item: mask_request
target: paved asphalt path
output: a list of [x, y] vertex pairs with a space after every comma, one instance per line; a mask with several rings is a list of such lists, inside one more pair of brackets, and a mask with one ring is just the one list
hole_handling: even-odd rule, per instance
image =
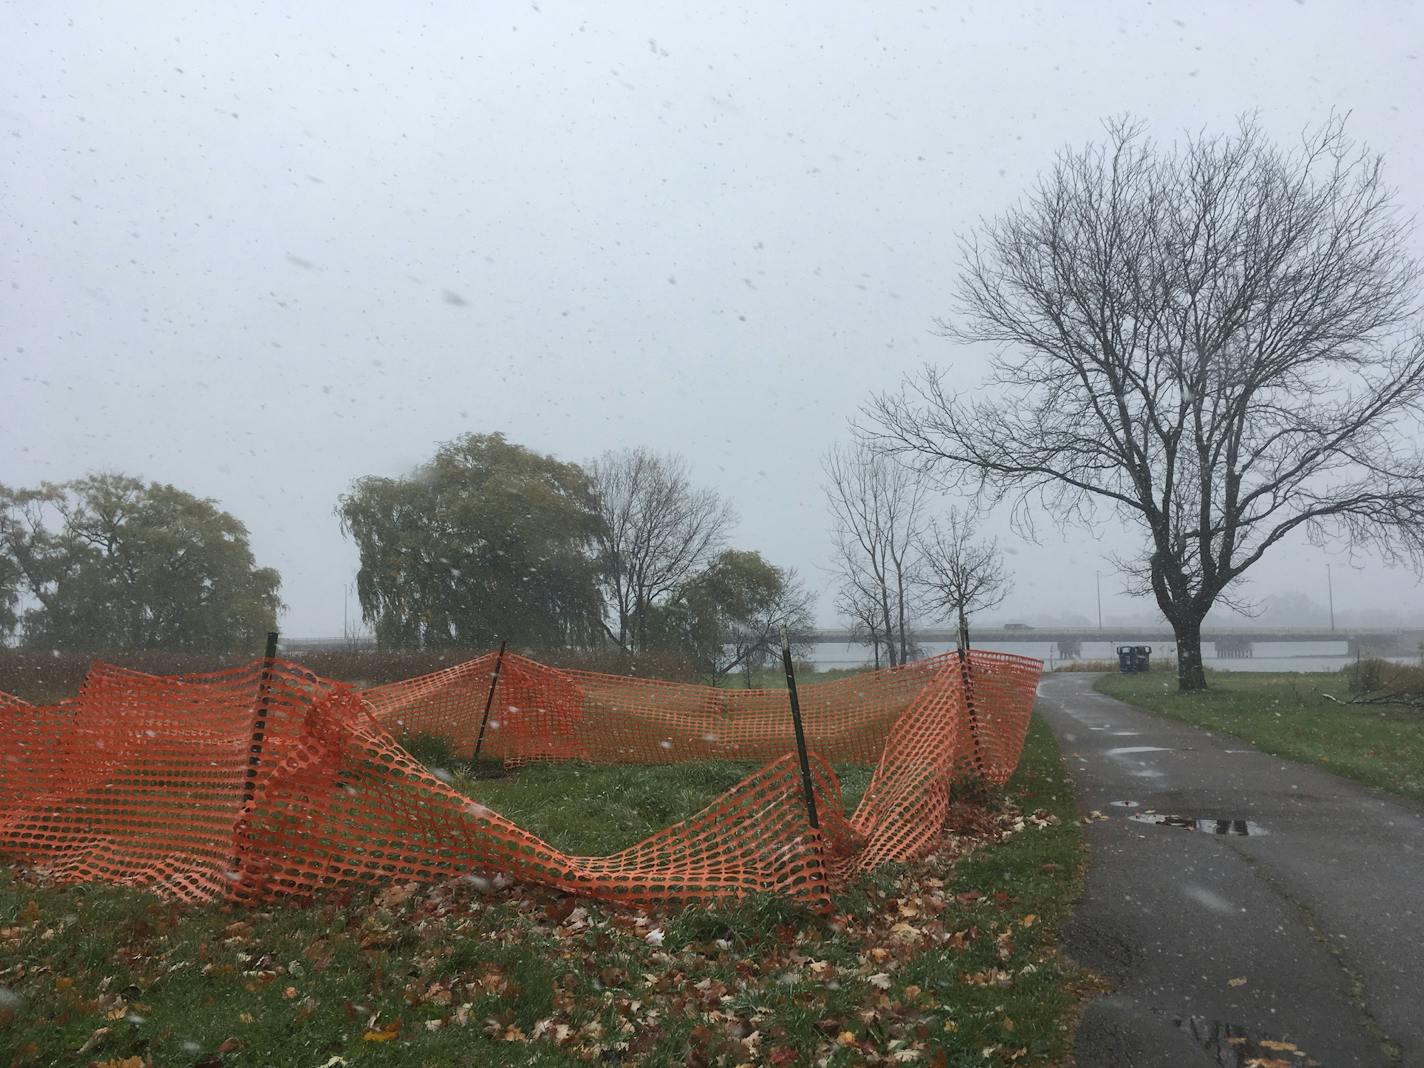
[[[1112, 980], [1114, 991], [1089, 1003], [1076, 1040], [1079, 1068], [1215, 1065], [1243, 1068], [1254, 1058], [1279, 1058], [1294, 1066], [1311, 1063], [1291, 1050], [1260, 1043], [1289, 1043], [1323, 1066], [1424, 1066], [1424, 809], [1306, 766], [1261, 753], [1232, 738], [1152, 716], [1093, 691], [1093, 675], [1064, 673], [1044, 677], [1037, 707], [1059, 737], [1086, 814], [1101, 812], [1085, 828], [1091, 858], [1085, 896], [1064, 934], [1070, 955]], [[1202, 830], [1132, 821], [1148, 811], [1210, 821]], [[1251, 821], [1248, 835], [1214, 833], [1218, 819]], [[1113, 805], [1136, 800], [1137, 809]]]

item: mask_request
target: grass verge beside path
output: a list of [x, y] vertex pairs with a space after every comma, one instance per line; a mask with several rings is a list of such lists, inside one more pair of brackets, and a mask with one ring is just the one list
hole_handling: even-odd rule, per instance
[[[437, 886], [400, 885], [255, 910], [180, 907], [143, 893], [100, 885], [54, 886], [41, 876], [0, 866], [0, 1058], [15, 1065], [425, 1065], [647, 1065], [1056, 1064], [1069, 1052], [1074, 1015], [1089, 982], [1057, 949], [1057, 933], [1079, 892], [1083, 856], [1073, 793], [1052, 735], [1035, 719], [1019, 772], [1002, 796], [981, 807], [959, 806], [940, 854], [918, 864], [880, 868], [841, 893], [834, 916], [819, 917], [780, 899], [756, 898], [728, 908], [638, 913], [542, 890], [471, 878]], [[564, 809], [583, 811], [585, 821], [644, 820], [660, 825], [740, 768], [721, 766], [621, 770], [652, 784], [600, 803], [611, 783], [577, 768], [543, 768], [471, 787], [519, 814], [570, 845], [603, 841]], [[666, 795], [678, 770], [694, 785]]]
[[1229, 733], [1264, 751], [1317, 766], [1361, 783], [1424, 802], [1424, 712], [1399, 705], [1340, 705], [1325, 698], [1322, 693], [1348, 700], [1348, 680], [1340, 673], [1297, 673], [1211, 672], [1206, 692], [1178, 693], [1175, 679], [1158, 676], [1105, 675], [1096, 685], [1099, 691], [1156, 713], [1197, 726]]

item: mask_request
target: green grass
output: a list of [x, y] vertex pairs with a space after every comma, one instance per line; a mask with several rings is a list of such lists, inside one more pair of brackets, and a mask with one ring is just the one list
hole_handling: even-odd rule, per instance
[[[751, 761], [713, 761], [660, 765], [595, 765], [579, 763], [532, 763], [505, 775], [496, 761], [482, 761], [477, 765], [457, 759], [444, 739], [426, 734], [401, 738], [403, 747], [453, 787], [567, 853], [585, 856], [605, 855], [635, 844], [673, 823], [699, 812], [761, 765]], [[874, 768], [867, 765], [841, 765], [835, 768], [846, 813], [853, 812], [869, 783]]]
[[1178, 693], [1174, 677], [1106, 675], [1096, 685], [1100, 691], [1152, 711], [1199, 726], [1232, 734], [1269, 753], [1312, 764], [1376, 788], [1424, 802], [1424, 711], [1400, 705], [1343, 705], [1330, 701], [1324, 694], [1348, 701], [1350, 680], [1347, 672], [1286, 674], [1243, 672], [1212, 672], [1205, 692]]
[[[54, 886], [40, 876], [0, 867], [0, 1049], [13, 1064], [87, 1064], [138, 1056], [158, 1065], [321, 1065], [338, 1056], [348, 1065], [561, 1065], [593, 1062], [651, 1065], [859, 1063], [870, 1051], [923, 1050], [922, 1064], [1054, 1064], [1066, 1057], [1085, 978], [1057, 950], [1057, 931], [1079, 892], [1082, 855], [1074, 798], [1052, 735], [1035, 719], [1018, 775], [987, 807], [960, 810], [963, 829], [988, 830], [992, 841], [960, 857], [956, 847], [918, 864], [882, 867], [844, 889], [833, 917], [815, 915], [786, 900], [757, 897], [733, 906], [644, 915], [529, 887], [500, 891], [469, 879], [432, 887], [396, 886], [257, 910], [177, 906], [143, 893], [100, 885]], [[738, 764], [637, 768], [531, 767], [503, 779], [460, 783], [476, 796], [565, 847], [597, 852], [690, 813], [742, 773]]]
[[[586, 856], [607, 854], [631, 846], [670, 825], [698, 812], [759, 767], [751, 762], [711, 761], [686, 764], [636, 765], [534, 764], [501, 779], [475, 779], [457, 770], [451, 785], [565, 852]], [[847, 813], [853, 811], [868, 784], [873, 768], [846, 764], [836, 769]]]

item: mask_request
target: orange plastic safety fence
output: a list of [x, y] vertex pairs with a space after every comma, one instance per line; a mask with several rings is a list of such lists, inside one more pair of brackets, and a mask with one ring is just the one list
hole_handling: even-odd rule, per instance
[[[426, 881], [493, 871], [607, 900], [645, 904], [718, 900], [757, 891], [783, 894], [826, 908], [835, 885], [857, 870], [925, 854], [942, 832], [952, 778], [968, 771], [1000, 783], [1012, 772], [1022, 746], [1041, 665], [1023, 658], [974, 651], [964, 663], [953, 654], [802, 689], [820, 828], [810, 828], [782, 691], [728, 690], [560, 670], [508, 653], [501, 663], [482, 748], [509, 763], [562, 759], [638, 763], [730, 758], [769, 761], [704, 810], [630, 848], [605, 857], [571, 857], [434, 777], [397, 743], [396, 735], [435, 734], [467, 756], [477, 743], [495, 666], [494, 654], [428, 676], [359, 693], [284, 661], [262, 662], [215, 674], [159, 677], [96, 664], [75, 698], [51, 709], [1, 700], [0, 851], [70, 879], [94, 879], [150, 887], [192, 902], [221, 898], [252, 902], [381, 880]], [[831, 763], [879, 761], [857, 812], [845, 816]]]

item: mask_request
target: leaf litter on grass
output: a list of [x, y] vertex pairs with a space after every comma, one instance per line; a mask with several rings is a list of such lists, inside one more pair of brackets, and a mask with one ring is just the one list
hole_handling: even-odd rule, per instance
[[[1019, 775], [1006, 789], [969, 797], [954, 806], [937, 851], [923, 861], [869, 872], [838, 894], [833, 915], [816, 915], [783, 898], [753, 897], [722, 908], [640, 911], [517, 884], [497, 872], [475, 872], [447, 883], [333, 891], [308, 902], [257, 909], [183, 908], [139, 892], [98, 885], [57, 886], [44, 872], [0, 870], [0, 991], [0, 1047], [15, 1050], [14, 1064], [92, 1063], [129, 1057], [206, 1066], [479, 1063], [571, 1065], [590, 1062], [659, 1065], [915, 1063], [1055, 1064], [1069, 1052], [1074, 1008], [1096, 986], [1057, 951], [1056, 934], [1080, 882], [1083, 854], [1074, 798], [1052, 735], [1037, 721], [1030, 730]], [[564, 787], [558, 804], [580, 807]]]
[[[846, 891], [837, 914], [822, 918], [781, 899], [752, 898], [729, 908], [666, 913], [620, 908], [537, 888], [469, 877], [437, 885], [400, 884], [311, 904], [307, 923], [297, 907], [240, 913], [213, 907], [192, 915], [140, 896], [121, 928], [128, 945], [116, 955], [84, 961], [45, 956], [64, 897], [99, 899], [128, 891], [54, 886], [42, 872], [14, 876], [11, 894], [34, 894], [0, 932], [1, 988], [47, 983], [50, 990], [30, 1008], [82, 1039], [68, 1047], [75, 1062], [154, 1064], [153, 1055], [183, 1051], [202, 1064], [258, 1063], [277, 1036], [312, 1027], [328, 1040], [314, 1043], [315, 1064], [338, 1055], [356, 1062], [361, 1050], [418, 1044], [446, 1031], [476, 1035], [490, 1045], [553, 1047], [570, 1061], [703, 1065], [753, 1063], [944, 1063], [943, 1040], [967, 1026], [981, 1032], [986, 1022], [1000, 1038], [989, 1060], [1013, 1061], [1013, 1021], [989, 1004], [972, 1021], [952, 990], [1005, 985], [1035, 964], [1016, 955], [1015, 940], [1037, 922], [1010, 894], [954, 889], [955, 864], [975, 850], [1058, 824], [1047, 812], [1024, 815], [1008, 804], [997, 811], [960, 807], [937, 852], [924, 861], [869, 874]], [[171, 1007], [152, 1009], [184, 982], [210, 1021], [204, 1034], [184, 1034]], [[922, 977], [924, 957], [947, 950], [964, 968]], [[44, 1063], [40, 1046], [21, 1042], [13, 1063]]]

